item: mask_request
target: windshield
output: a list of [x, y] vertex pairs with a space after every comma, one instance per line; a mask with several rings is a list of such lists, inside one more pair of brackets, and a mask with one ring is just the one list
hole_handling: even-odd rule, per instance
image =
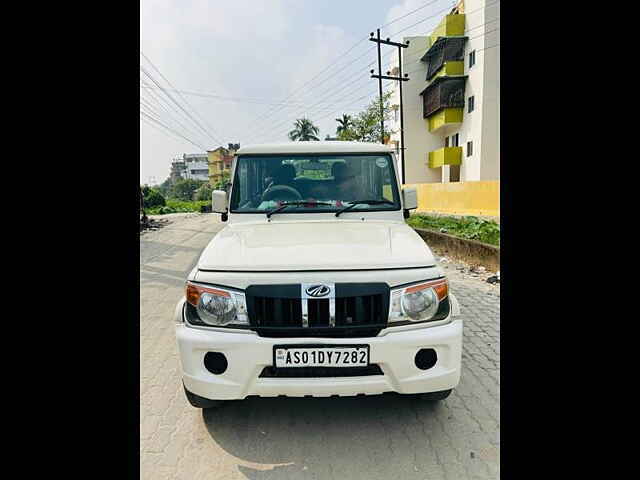
[[348, 211], [371, 211], [396, 210], [400, 208], [399, 196], [391, 156], [387, 154], [313, 155], [306, 155], [272, 156], [242, 155], [238, 157], [233, 186], [230, 208], [232, 213], [262, 213], [278, 207], [288, 202], [301, 202], [289, 206], [280, 213], [334, 212], [356, 201], [371, 200], [387, 201], [376, 204], [359, 204]]

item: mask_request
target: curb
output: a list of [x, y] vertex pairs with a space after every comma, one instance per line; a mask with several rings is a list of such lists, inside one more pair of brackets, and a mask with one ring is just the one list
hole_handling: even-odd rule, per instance
[[500, 271], [500, 248], [495, 246], [472, 240], [462, 238], [430, 230], [420, 228], [412, 227], [423, 239], [430, 247], [434, 247], [442, 249], [449, 257], [467, 262], [467, 263], [485, 266], [488, 270], [495, 271]]

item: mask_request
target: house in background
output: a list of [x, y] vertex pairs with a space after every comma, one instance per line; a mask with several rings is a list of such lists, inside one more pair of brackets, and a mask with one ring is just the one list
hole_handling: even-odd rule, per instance
[[234, 144], [230, 143], [227, 148], [223, 147], [219, 147], [213, 150], [209, 150], [207, 153], [208, 163], [208, 178], [210, 185], [214, 186], [221, 179], [224, 172], [230, 172], [231, 170], [233, 159], [236, 151], [240, 148], [240, 144]]
[[207, 155], [198, 153], [199, 154], [183, 154], [182, 158], [177, 158], [172, 161], [170, 175], [173, 180], [182, 179], [190, 179], [204, 181], [208, 181], [208, 170]]
[[185, 165], [185, 170], [183, 178], [203, 181], [207, 181], [209, 172], [208, 166], [207, 155], [205, 154], [183, 154], [183, 161]]

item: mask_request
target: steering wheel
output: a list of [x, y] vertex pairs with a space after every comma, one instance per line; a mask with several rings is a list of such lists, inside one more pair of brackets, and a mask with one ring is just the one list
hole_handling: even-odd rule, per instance
[[291, 199], [296, 200], [302, 200], [301, 194], [295, 189], [289, 186], [283, 185], [277, 185], [268, 188], [263, 194], [261, 200], [266, 201], [273, 200], [275, 197], [279, 200], [287, 200]]

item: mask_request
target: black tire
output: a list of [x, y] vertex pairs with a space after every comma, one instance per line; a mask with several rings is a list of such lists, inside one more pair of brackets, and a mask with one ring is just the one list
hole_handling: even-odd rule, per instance
[[218, 408], [225, 404], [225, 401], [221, 400], [213, 400], [202, 397], [195, 394], [187, 390], [183, 384], [184, 391], [188, 401], [193, 407], [203, 409], [209, 409]]
[[431, 392], [419, 394], [418, 396], [421, 400], [430, 401], [434, 402], [443, 400], [447, 398], [451, 393], [452, 389], [440, 391], [435, 392]]

